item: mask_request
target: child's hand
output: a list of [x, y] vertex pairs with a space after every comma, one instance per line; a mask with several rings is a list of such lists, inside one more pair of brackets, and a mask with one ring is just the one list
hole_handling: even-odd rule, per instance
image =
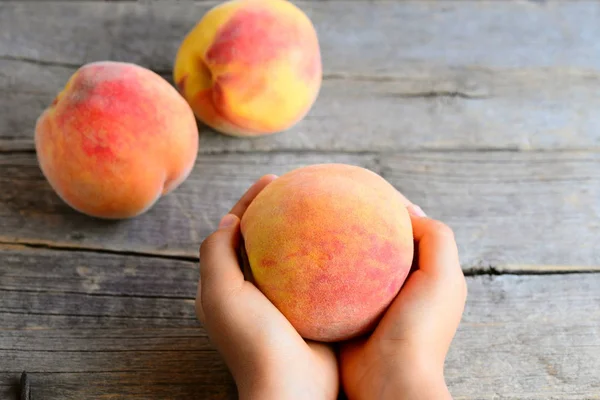
[[223, 357], [229, 368], [237, 385], [240, 399], [336, 399], [339, 381], [335, 355], [329, 346], [305, 341], [281, 313], [252, 283], [245, 281], [236, 253], [240, 240], [239, 222], [241, 217], [252, 200], [276, 176], [265, 176], [254, 184], [226, 216], [222, 219], [218, 229], [203, 241], [200, 251], [200, 280], [196, 302], [197, 316], [203, 324], [211, 340]]
[[467, 291], [465, 279], [460, 266], [457, 248], [452, 231], [442, 223], [425, 217], [421, 210], [407, 202], [411, 217], [416, 245], [415, 250], [416, 270], [412, 272], [396, 298], [375, 330], [369, 338], [352, 342], [342, 347], [340, 356], [342, 384], [350, 400], [369, 399], [451, 399], [444, 380], [443, 369], [446, 355], [463, 313]]

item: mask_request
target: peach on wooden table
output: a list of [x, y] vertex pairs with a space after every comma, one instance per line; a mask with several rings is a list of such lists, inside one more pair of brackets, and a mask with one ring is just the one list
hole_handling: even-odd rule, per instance
[[287, 0], [229, 0], [210, 9], [183, 40], [176, 57], [174, 71], [174, 81], [200, 120], [219, 132], [235, 136], [255, 136], [275, 133], [289, 128], [301, 120], [311, 108], [318, 95], [322, 78], [322, 66], [317, 34], [311, 21], [304, 12]]
[[401, 288], [411, 268], [414, 248], [410, 217], [399, 192], [380, 176], [364, 168], [342, 164], [320, 164], [300, 168], [281, 176], [267, 186], [252, 202], [242, 218], [241, 229], [249, 264], [255, 284], [287, 318], [304, 338], [328, 342], [350, 339], [370, 331]]
[[163, 195], [173, 190], [186, 179], [193, 167], [198, 149], [198, 128], [192, 111], [187, 103], [169, 83], [154, 72], [134, 64], [104, 61], [87, 64], [76, 71], [52, 103], [38, 119], [35, 131], [35, 142], [38, 160], [43, 173], [57, 194], [69, 205], [80, 212], [96, 217], [113, 219], [133, 217], [147, 210]]

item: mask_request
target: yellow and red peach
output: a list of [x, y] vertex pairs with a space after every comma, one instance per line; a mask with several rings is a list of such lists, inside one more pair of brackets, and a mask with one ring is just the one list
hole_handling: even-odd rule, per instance
[[217, 131], [234, 136], [256, 136], [270, 134], [288, 129], [304, 118], [318, 96], [322, 78], [322, 68], [319, 44], [314, 26], [305, 13], [287, 0], [231, 0], [211, 8], [185, 38], [176, 56], [174, 71], [174, 81], [200, 120]]
[[414, 248], [410, 218], [400, 195], [391, 184], [375, 173], [360, 167], [342, 164], [318, 164], [297, 169], [278, 178], [267, 186], [252, 202], [242, 218], [241, 227], [250, 269], [255, 284], [286, 317], [304, 338], [327, 342], [346, 340], [369, 332], [398, 293], [410, 270]]
[[78, 211], [96, 217], [113, 219], [133, 217], [149, 209], [159, 197], [171, 191], [186, 179], [194, 165], [198, 148], [198, 127], [192, 111], [187, 103], [167, 81], [150, 70], [133, 64], [113, 62], [97, 62], [84, 65], [74, 73], [52, 104], [38, 119], [35, 131], [35, 142], [38, 160], [42, 171], [52, 187], [65, 202]]

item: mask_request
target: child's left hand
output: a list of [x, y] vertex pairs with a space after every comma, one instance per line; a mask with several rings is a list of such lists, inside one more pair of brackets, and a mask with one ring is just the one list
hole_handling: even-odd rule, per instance
[[283, 315], [253, 284], [245, 280], [236, 254], [240, 241], [240, 219], [250, 203], [259, 192], [276, 177], [269, 174], [256, 182], [222, 220], [217, 230], [204, 240], [200, 249], [200, 280], [196, 302], [197, 316], [204, 326], [211, 340], [223, 357], [231, 372], [237, 385], [240, 399], [335, 399], [338, 393], [339, 380], [335, 354], [329, 346], [304, 340]]

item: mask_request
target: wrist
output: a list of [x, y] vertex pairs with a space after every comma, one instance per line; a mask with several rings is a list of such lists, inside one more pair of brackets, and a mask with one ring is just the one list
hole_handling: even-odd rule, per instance
[[452, 400], [451, 396], [446, 385], [442, 366], [433, 365], [429, 363], [405, 362], [408, 358], [399, 358], [404, 361], [400, 362], [396, 357], [394, 361], [382, 362], [379, 368], [373, 368], [354, 393], [347, 393], [349, 400], [371, 400], [375, 399], [386, 400]]
[[291, 386], [281, 385], [256, 385], [253, 387], [242, 387], [238, 386], [238, 394], [240, 400], [279, 400], [283, 399], [290, 400], [310, 400], [321, 399], [317, 395], [317, 393], [313, 393], [312, 389], [308, 386], [295, 385]]
[[239, 400], [280, 400], [284, 399], [289, 400], [334, 400], [338, 393], [323, 393], [318, 383], [307, 379], [300, 374], [293, 374], [279, 373], [265, 376], [254, 376], [253, 378], [247, 377], [241, 381], [236, 380], [236, 384], [238, 391]]
[[429, 372], [423, 371], [402, 374], [391, 380], [383, 386], [380, 398], [382, 400], [402, 399], [403, 400], [451, 400], [452, 398], [445, 382], [443, 371], [435, 371], [433, 370]]
[[400, 354], [395, 354], [389, 365], [389, 378], [384, 382], [381, 399], [424, 400], [434, 399], [437, 400], [451, 400], [452, 398], [446, 384], [444, 374], [444, 359], [435, 353], [416, 349], [414, 347], [410, 350], [404, 351]]
[[268, 374], [253, 373], [245, 374], [241, 379], [235, 379], [239, 400], [250, 400], [259, 399], [270, 400], [280, 398], [285, 398], [284, 394], [286, 390], [286, 384], [280, 380], [278, 381]]

